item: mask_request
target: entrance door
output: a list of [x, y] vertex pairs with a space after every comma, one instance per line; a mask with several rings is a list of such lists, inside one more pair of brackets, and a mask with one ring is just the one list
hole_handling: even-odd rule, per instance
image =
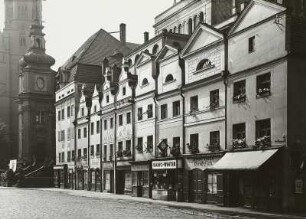
[[121, 170], [122, 171], [118, 171], [117, 174], [116, 190], [117, 194], [124, 194], [124, 190], [125, 178], [125, 171]]
[[203, 203], [204, 201], [204, 187], [205, 189], [204, 182], [204, 174], [202, 170], [198, 169], [193, 169], [191, 175], [191, 200], [194, 202], [199, 203]]

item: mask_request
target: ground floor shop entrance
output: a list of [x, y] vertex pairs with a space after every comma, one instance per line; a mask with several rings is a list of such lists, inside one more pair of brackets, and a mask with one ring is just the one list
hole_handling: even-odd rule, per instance
[[139, 162], [131, 162], [132, 186], [132, 196], [137, 197], [144, 197], [149, 198], [151, 197], [150, 178], [150, 162], [148, 161], [141, 161]]

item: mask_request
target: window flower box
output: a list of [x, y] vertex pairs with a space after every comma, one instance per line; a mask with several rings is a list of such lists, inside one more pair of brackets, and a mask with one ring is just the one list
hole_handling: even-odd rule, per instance
[[129, 150], [123, 150], [122, 153], [123, 157], [130, 157], [131, 155], [131, 151]]
[[138, 145], [140, 144], [136, 145], [136, 147], [135, 147], [138, 152], [141, 153], [143, 152], [143, 148], [142, 145]]
[[208, 145], [208, 150], [212, 152], [220, 151], [220, 145], [218, 144], [214, 144], [212, 145]]
[[246, 94], [244, 93], [242, 93], [238, 95], [233, 97], [234, 104], [235, 103], [241, 103], [246, 101]]
[[170, 151], [171, 155], [173, 155], [175, 157], [180, 155], [180, 146], [173, 146]]
[[197, 145], [193, 145], [187, 144], [187, 146], [191, 154], [194, 154], [199, 153], [199, 149]]
[[256, 139], [255, 143], [255, 147], [265, 148], [266, 147], [271, 146], [271, 137], [269, 136], [262, 136], [264, 137], [260, 137]]
[[270, 89], [268, 88], [261, 88], [257, 90], [257, 95], [255, 96], [260, 97], [265, 97], [270, 95], [271, 93]]
[[123, 156], [123, 151], [122, 150], [118, 150], [116, 154], [118, 158], [124, 157]]
[[212, 111], [218, 108], [219, 106], [219, 100], [217, 100], [212, 102], [211, 101], [209, 108], [210, 106], [210, 110]]
[[247, 144], [246, 146], [246, 139], [244, 138], [242, 139], [233, 139], [233, 148], [235, 149], [246, 148]]

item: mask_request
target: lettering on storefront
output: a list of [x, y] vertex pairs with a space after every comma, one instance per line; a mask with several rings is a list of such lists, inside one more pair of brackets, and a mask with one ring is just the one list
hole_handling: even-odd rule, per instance
[[113, 170], [113, 163], [111, 162], [107, 162], [109, 163], [103, 163], [103, 169], [106, 170]]
[[218, 157], [209, 157], [205, 158], [194, 158], [186, 159], [186, 169], [190, 170], [195, 169], [200, 169], [204, 170], [209, 167], [215, 164], [220, 158]]
[[167, 161], [152, 161], [152, 169], [175, 169], [177, 164], [177, 161], [175, 160], [169, 160]]
[[131, 171], [148, 171], [149, 170], [149, 166], [147, 165], [133, 165], [132, 164]]

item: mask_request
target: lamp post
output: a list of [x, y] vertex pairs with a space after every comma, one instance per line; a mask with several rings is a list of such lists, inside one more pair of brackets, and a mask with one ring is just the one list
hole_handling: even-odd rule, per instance
[[88, 122], [88, 130], [87, 137], [88, 141], [87, 152], [87, 161], [88, 165], [87, 180], [87, 189], [90, 190], [90, 185], [89, 185], [91, 180], [90, 179], [90, 167], [91, 169], [90, 160], [90, 130], [91, 114], [92, 98], [91, 96], [86, 96], [85, 98], [87, 110], [87, 116], [86, 118]]

